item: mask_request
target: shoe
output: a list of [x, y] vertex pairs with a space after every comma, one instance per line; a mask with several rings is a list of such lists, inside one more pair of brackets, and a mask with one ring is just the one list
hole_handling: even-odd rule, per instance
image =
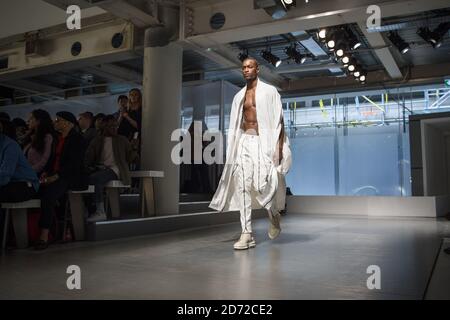
[[107, 220], [106, 213], [102, 212], [97, 212], [92, 215], [92, 216], [87, 219], [88, 222], [95, 222]]
[[239, 240], [234, 244], [234, 249], [239, 250], [243, 250], [255, 247], [256, 245], [256, 243], [253, 237], [250, 233], [242, 233]]
[[272, 240], [278, 237], [281, 231], [280, 223], [281, 217], [280, 213], [278, 211], [275, 215], [269, 214], [270, 223], [268, 233], [269, 238]]
[[39, 251], [41, 250], [44, 250], [48, 248], [48, 241], [40, 240], [36, 243], [35, 242], [34, 249]]

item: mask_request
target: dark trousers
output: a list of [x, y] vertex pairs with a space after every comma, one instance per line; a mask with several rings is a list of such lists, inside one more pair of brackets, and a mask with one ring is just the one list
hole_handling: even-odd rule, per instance
[[95, 199], [94, 199], [96, 203], [103, 202], [104, 200], [103, 194], [105, 186], [107, 183], [113, 180], [117, 180], [118, 178], [116, 174], [112, 169], [108, 168], [101, 170], [95, 172], [89, 176], [89, 184], [94, 185], [95, 187]]
[[4, 186], [0, 187], [0, 204], [3, 202], [21, 202], [29, 200], [33, 198], [37, 194], [33, 187], [28, 186], [27, 182], [15, 181], [8, 184]]
[[41, 229], [49, 229], [51, 225], [52, 218], [56, 204], [58, 199], [65, 195], [69, 188], [69, 182], [63, 179], [59, 179], [54, 182], [46, 186], [41, 185], [39, 194], [41, 201], [41, 215], [39, 225]]
[[[18, 182], [16, 181], [0, 187], [0, 214], [1, 212], [1, 203], [12, 202], [21, 202], [29, 200], [36, 196], [36, 192], [33, 187], [29, 187], [26, 182]], [[4, 218], [2, 218], [0, 225], [0, 232], [3, 232], [4, 228]]]

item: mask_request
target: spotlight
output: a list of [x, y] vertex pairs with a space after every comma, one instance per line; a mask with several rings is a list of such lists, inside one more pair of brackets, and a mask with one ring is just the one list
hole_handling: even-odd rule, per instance
[[342, 57], [344, 54], [344, 50], [341, 48], [340, 48], [336, 50], [336, 54], [338, 57]]
[[306, 60], [306, 55], [301, 54], [296, 48], [295, 46], [285, 47], [285, 53], [298, 64], [303, 64]]
[[331, 39], [327, 41], [327, 46], [330, 50], [334, 50], [335, 44], [335, 40], [333, 39]]
[[261, 52], [261, 56], [268, 62], [272, 64], [273, 66], [278, 67], [281, 63], [282, 62], [280, 58], [276, 56], [269, 51], [267, 50], [265, 50]]
[[357, 68], [356, 71], [352, 74], [357, 78], [359, 78], [361, 74], [359, 70]]
[[296, 0], [269, 0], [271, 1], [263, 0], [254, 0], [254, 8], [257, 9], [262, 8], [274, 19], [279, 19], [284, 17], [287, 13], [287, 11], [296, 6]]
[[395, 32], [390, 32], [388, 35], [389, 40], [393, 43], [402, 54], [404, 54], [409, 51], [410, 48], [408, 43], [407, 43], [400, 37], [398, 33], [394, 31]]
[[345, 67], [347, 64], [347, 67], [350, 60], [351, 59], [347, 56], [343, 56], [342, 58], [342, 62], [344, 65]]
[[327, 31], [324, 27], [324, 29], [321, 29], [318, 34], [319, 38], [319, 39], [324, 40], [326, 37]]
[[366, 80], [367, 72], [365, 71], [361, 71], [359, 77], [356, 79], [358, 80], [362, 83], [364, 83]]
[[240, 52], [238, 56], [239, 60], [242, 62], [246, 59], [248, 58], [248, 51], [246, 50], [241, 52]]
[[336, 32], [333, 30], [329, 32], [326, 32], [325, 38], [325, 42], [328, 48], [332, 51], [333, 51], [336, 45]]
[[437, 48], [441, 46], [442, 44], [443, 39], [446, 33], [449, 31], [450, 27], [450, 22], [446, 22], [438, 25], [438, 26], [432, 33], [436, 36], [435, 41], [436, 39], [436, 43], [434, 47]]
[[354, 72], [356, 67], [355, 63], [352, 61], [350, 63], [349, 61], [348, 69], [350, 72]]
[[356, 39], [357, 38], [353, 38], [349, 40], [349, 44], [351, 49], [354, 50], [355, 50], [361, 46], [361, 42]]
[[442, 45], [441, 38], [437, 32], [433, 31], [433, 32], [427, 27], [423, 27], [418, 29], [417, 34], [427, 42], [431, 44], [434, 48], [437, 48], [441, 46]]

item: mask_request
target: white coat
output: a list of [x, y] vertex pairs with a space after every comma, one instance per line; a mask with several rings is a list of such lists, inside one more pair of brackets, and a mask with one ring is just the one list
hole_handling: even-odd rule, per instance
[[[258, 79], [255, 92], [256, 112], [262, 152], [265, 157], [266, 163], [271, 163], [267, 183], [262, 193], [252, 193], [252, 208], [254, 209], [263, 207], [267, 209], [276, 210], [283, 210], [285, 206], [286, 187], [285, 180], [285, 176], [289, 170], [292, 162], [289, 140], [286, 134], [283, 143], [283, 156], [281, 162], [277, 161], [278, 147], [278, 141], [282, 125], [283, 113], [281, 99], [279, 94], [275, 87], [266, 83]], [[246, 90], [245, 86], [234, 97], [231, 110], [227, 141], [226, 161], [218, 187], [209, 206], [211, 208], [218, 211], [235, 211], [241, 209], [241, 200], [242, 196], [235, 191], [232, 174], [237, 163], [236, 158], [238, 149], [238, 145], [243, 131], [240, 127], [243, 111], [243, 106]]]

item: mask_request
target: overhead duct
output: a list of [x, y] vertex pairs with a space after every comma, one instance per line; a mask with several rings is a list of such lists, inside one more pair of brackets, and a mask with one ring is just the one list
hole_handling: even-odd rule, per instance
[[153, 26], [145, 30], [145, 34], [144, 47], [162, 47], [168, 45], [171, 41], [176, 40], [178, 36], [179, 24], [179, 8], [175, 6], [165, 5], [164, 6], [160, 5], [158, 8], [158, 19], [162, 24], [157, 26]]

